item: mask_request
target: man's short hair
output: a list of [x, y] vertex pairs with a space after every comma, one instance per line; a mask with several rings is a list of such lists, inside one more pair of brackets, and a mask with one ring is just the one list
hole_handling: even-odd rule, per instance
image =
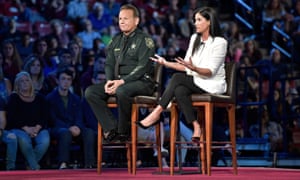
[[64, 66], [59, 68], [58, 67], [56, 74], [56, 78], [59, 79], [60, 75], [64, 73], [68, 75], [69, 76], [73, 77], [73, 72], [70, 68], [69, 66]]
[[126, 4], [122, 6], [121, 5], [120, 11], [125, 9], [130, 10], [132, 10], [134, 14], [134, 17], [138, 17], [139, 18], [140, 17], [140, 13], [137, 7], [131, 4]]

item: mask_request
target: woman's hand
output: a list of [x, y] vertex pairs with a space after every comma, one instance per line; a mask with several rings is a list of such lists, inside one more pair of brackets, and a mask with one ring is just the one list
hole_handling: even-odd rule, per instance
[[193, 71], [196, 71], [196, 67], [193, 65], [192, 60], [193, 59], [189, 58], [189, 61], [185, 61], [183, 58], [179, 57], [175, 58], [175, 61], [180, 64], [188, 68]]
[[163, 65], [166, 63], [166, 59], [162, 57], [157, 54], [155, 54], [154, 57], [150, 57], [151, 60], [160, 64]]

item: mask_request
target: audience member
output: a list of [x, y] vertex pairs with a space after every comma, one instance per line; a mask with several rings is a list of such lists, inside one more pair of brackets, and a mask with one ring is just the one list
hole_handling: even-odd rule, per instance
[[74, 40], [70, 42], [69, 41], [68, 48], [70, 51], [72, 60], [71, 65], [74, 66], [76, 72], [76, 76], [79, 78], [86, 69], [85, 69], [86, 67], [84, 65], [84, 61], [82, 53], [82, 49], [81, 49], [79, 44], [75, 41]]
[[[58, 43], [58, 45], [57, 43], [59, 49], [63, 48], [67, 48], [68, 42], [69, 44], [69, 39], [70, 39], [68, 35], [64, 30], [64, 24], [61, 20], [57, 19], [54, 19], [50, 21], [51, 32], [48, 36], [47, 34], [47, 38], [55, 37], [57, 39]], [[52, 48], [54, 48], [53, 46]]]
[[26, 32], [21, 35], [21, 41], [16, 43], [16, 46], [20, 55], [20, 56], [24, 63], [25, 58], [29, 56], [29, 55], [33, 53], [33, 44], [31, 34], [28, 32]]
[[117, 24], [118, 20], [118, 15], [121, 5], [121, 3], [119, 1], [115, 0], [103, 0], [103, 2], [102, 0], [105, 11], [109, 12], [111, 17], [112, 17], [114, 25], [115, 24]]
[[21, 0], [7, 1], [8, 0], [4, 1], [1, 1], [0, 3], [2, 4], [0, 4], [2, 12], [0, 12], [2, 14], [5, 16], [12, 18], [18, 19], [19, 16], [24, 12], [24, 8]]
[[17, 31], [17, 23], [15, 19], [11, 18], [12, 19], [9, 19], [7, 23], [8, 27], [7, 31], [3, 33], [3, 37], [2, 40], [10, 40], [14, 42], [15, 44], [21, 41], [21, 33], [18, 29]]
[[250, 58], [250, 63], [253, 65], [258, 61], [262, 59], [263, 58], [262, 53], [258, 46], [257, 41], [253, 39], [248, 39], [248, 40], [244, 42], [244, 50], [242, 54], [244, 55], [242, 56], [248, 56], [246, 57]]
[[[108, 141], [118, 140], [126, 142], [130, 134], [131, 110], [132, 98], [137, 95], [149, 95], [153, 93], [155, 85], [151, 77], [153, 74], [153, 69], [152, 62], [148, 59], [155, 53], [155, 46], [153, 41], [149, 36], [139, 29], [137, 28], [139, 21], [139, 11], [135, 6], [128, 4], [122, 6], [119, 15], [119, 27], [122, 32], [115, 36], [108, 46], [105, 67], [106, 81], [102, 83], [88, 87], [85, 93], [85, 97], [92, 108], [96, 116], [104, 131], [104, 138]], [[117, 96], [118, 112], [118, 121], [108, 107], [106, 100], [111, 96]]]
[[[63, 49], [63, 50], [59, 52], [59, 62], [58, 68], [64, 67], [68, 67], [73, 73], [73, 80], [70, 91], [71, 90], [74, 93], [80, 96], [82, 95], [81, 89], [80, 86], [80, 80], [79, 82], [80, 76], [80, 71], [77, 71], [76, 67], [72, 64], [72, 55], [70, 50], [68, 49]], [[57, 78], [55, 71], [52, 75], [53, 80], [57, 81], [56, 80], [56, 78], [53, 78], [56, 76]]]
[[269, 48], [271, 44], [270, 43], [272, 39], [272, 31], [273, 25], [281, 26], [279, 25], [282, 23], [283, 17], [286, 13], [286, 12], [283, 5], [281, 4], [280, 0], [268, 0], [265, 5], [265, 6], [262, 11], [262, 25], [263, 33], [266, 42], [268, 43], [267, 45]]
[[24, 66], [24, 70], [30, 74], [32, 81], [34, 89], [35, 94], [37, 94], [38, 93], [46, 96], [51, 90], [49, 86], [46, 82], [44, 77], [43, 66], [43, 65], [40, 59], [35, 55], [31, 55], [33, 56], [29, 56], [27, 62], [26, 60], [26, 64]]
[[82, 46], [83, 50], [93, 49], [93, 40], [97, 38], [101, 38], [101, 36], [99, 32], [94, 30], [91, 21], [88, 19], [84, 19], [81, 24], [83, 29], [81, 30], [83, 31], [78, 32], [77, 35], [82, 41]]
[[93, 6], [92, 11], [89, 13], [88, 18], [92, 24], [92, 25], [94, 29], [95, 30], [101, 33], [101, 32], [106, 31], [109, 27], [109, 26], [113, 25], [113, 21], [112, 17], [108, 11], [106, 10], [101, 2], [95, 2]]
[[10, 96], [7, 106], [7, 129], [12, 130], [16, 135], [18, 140], [18, 144], [22, 153], [24, 156], [29, 169], [34, 170], [38, 170], [41, 168], [39, 162], [47, 151], [49, 145], [50, 139], [49, 134], [47, 128], [48, 117], [49, 117], [44, 96], [34, 93], [34, 89], [32, 81], [29, 73], [23, 71], [17, 74], [14, 85], [14, 92]]
[[35, 54], [39, 56], [40, 58], [44, 59], [48, 50], [48, 43], [46, 39], [47, 38], [41, 37], [43, 38], [40, 38], [34, 41], [33, 52]]
[[99, 38], [95, 38], [97, 39], [94, 39], [93, 43], [93, 47], [92, 49], [97, 57], [102, 56], [100, 57], [105, 57], [105, 51], [106, 45], [103, 41], [103, 40]]
[[66, 7], [65, 2], [64, 0], [49, 0], [47, 5], [45, 6], [45, 10], [43, 14], [43, 18], [44, 17], [49, 21], [51, 21], [53, 19], [58, 19], [65, 20], [67, 16], [67, 11]]
[[23, 64], [23, 63], [16, 47], [14, 42], [10, 40], [6, 40], [2, 42], [2, 46], [3, 58], [4, 58], [2, 66], [3, 66], [3, 70], [4, 76], [8, 78], [11, 82], [13, 85], [16, 74], [20, 72], [22, 68]]
[[[103, 74], [105, 76], [104, 69], [105, 63], [105, 58], [99, 57], [93, 62], [89, 63], [89, 64], [86, 71], [84, 72], [80, 78], [80, 85], [83, 93], [85, 91], [87, 87], [96, 83], [93, 83], [93, 79], [98, 79], [95, 77], [99, 75], [97, 74]], [[105, 79], [105, 77], [104, 76], [104, 81]]]
[[73, 73], [70, 69], [62, 67], [58, 69], [57, 74], [56, 72], [58, 84], [57, 88], [47, 95], [47, 100], [49, 104], [50, 113], [51, 117], [51, 123], [50, 130], [51, 136], [57, 140], [58, 156], [59, 169], [63, 169], [68, 168], [68, 163], [70, 163], [70, 150], [72, 141], [77, 139], [82, 141], [83, 145], [84, 159], [84, 168], [92, 168], [95, 162], [95, 138], [93, 130], [89, 128], [85, 127], [83, 119], [82, 105], [79, 96], [73, 93], [69, 90], [72, 84], [73, 77]]
[[238, 63], [239, 62], [242, 55], [243, 55], [244, 45], [244, 36], [239, 27], [237, 23], [233, 21], [230, 21], [230, 22], [223, 25], [228, 27], [225, 28], [225, 35], [228, 40], [229, 46], [228, 52], [230, 57], [230, 60], [234, 60], [233, 61]]
[[88, 7], [87, 0], [71, 0], [67, 5], [67, 18], [73, 22], [75, 23], [82, 20], [82, 19], [87, 18], [88, 14]]
[[7, 130], [6, 129], [7, 120], [6, 119], [6, 102], [1, 96], [0, 99], [0, 143], [3, 142], [6, 144], [6, 170], [15, 170], [16, 168], [16, 163], [15, 165], [17, 154], [18, 144], [16, 135], [11, 131]]
[[3, 63], [3, 56], [1, 52], [0, 55], [0, 97], [6, 102], [7, 102], [8, 98], [11, 93], [12, 89], [12, 85], [9, 79], [5, 77], [3, 71], [2, 67]]

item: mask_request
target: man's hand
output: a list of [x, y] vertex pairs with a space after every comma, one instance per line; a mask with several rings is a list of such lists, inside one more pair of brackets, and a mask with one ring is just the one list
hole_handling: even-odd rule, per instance
[[69, 129], [73, 137], [74, 136], [75, 137], [80, 135], [80, 128], [76, 126], [71, 126]]
[[106, 82], [104, 89], [105, 87], [105, 92], [108, 94], [112, 95], [116, 93], [117, 88], [121, 85], [124, 84], [124, 80], [122, 79], [120, 80], [111, 80], [107, 81], [107, 84]]

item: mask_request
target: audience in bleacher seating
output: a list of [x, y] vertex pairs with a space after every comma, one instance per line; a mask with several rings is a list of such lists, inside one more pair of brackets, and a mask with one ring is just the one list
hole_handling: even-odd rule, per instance
[[16, 75], [14, 86], [14, 90], [9, 99], [7, 106], [7, 129], [12, 131], [16, 134], [19, 147], [26, 160], [26, 164], [29, 169], [34, 170], [38, 170], [41, 168], [39, 164], [40, 161], [48, 149], [50, 138], [47, 128], [48, 122], [49, 113], [48, 113], [45, 99], [43, 95], [34, 93], [34, 86], [29, 73], [22, 71]]
[[83, 120], [83, 113], [81, 101], [80, 97], [70, 91], [73, 79], [73, 72], [67, 67], [60, 67], [57, 72], [56, 75], [58, 83], [57, 87], [52, 92], [47, 95], [47, 100], [49, 104], [50, 113], [51, 117], [51, 122], [50, 131], [52, 138], [56, 139], [57, 143], [58, 161], [59, 165], [59, 169], [63, 169], [68, 168], [68, 164], [70, 163], [70, 148], [73, 140], [77, 140], [81, 141], [83, 145], [84, 161], [84, 168], [93, 168], [95, 161], [95, 154], [94, 150], [95, 146], [95, 138], [94, 133], [92, 129], [86, 127]]

